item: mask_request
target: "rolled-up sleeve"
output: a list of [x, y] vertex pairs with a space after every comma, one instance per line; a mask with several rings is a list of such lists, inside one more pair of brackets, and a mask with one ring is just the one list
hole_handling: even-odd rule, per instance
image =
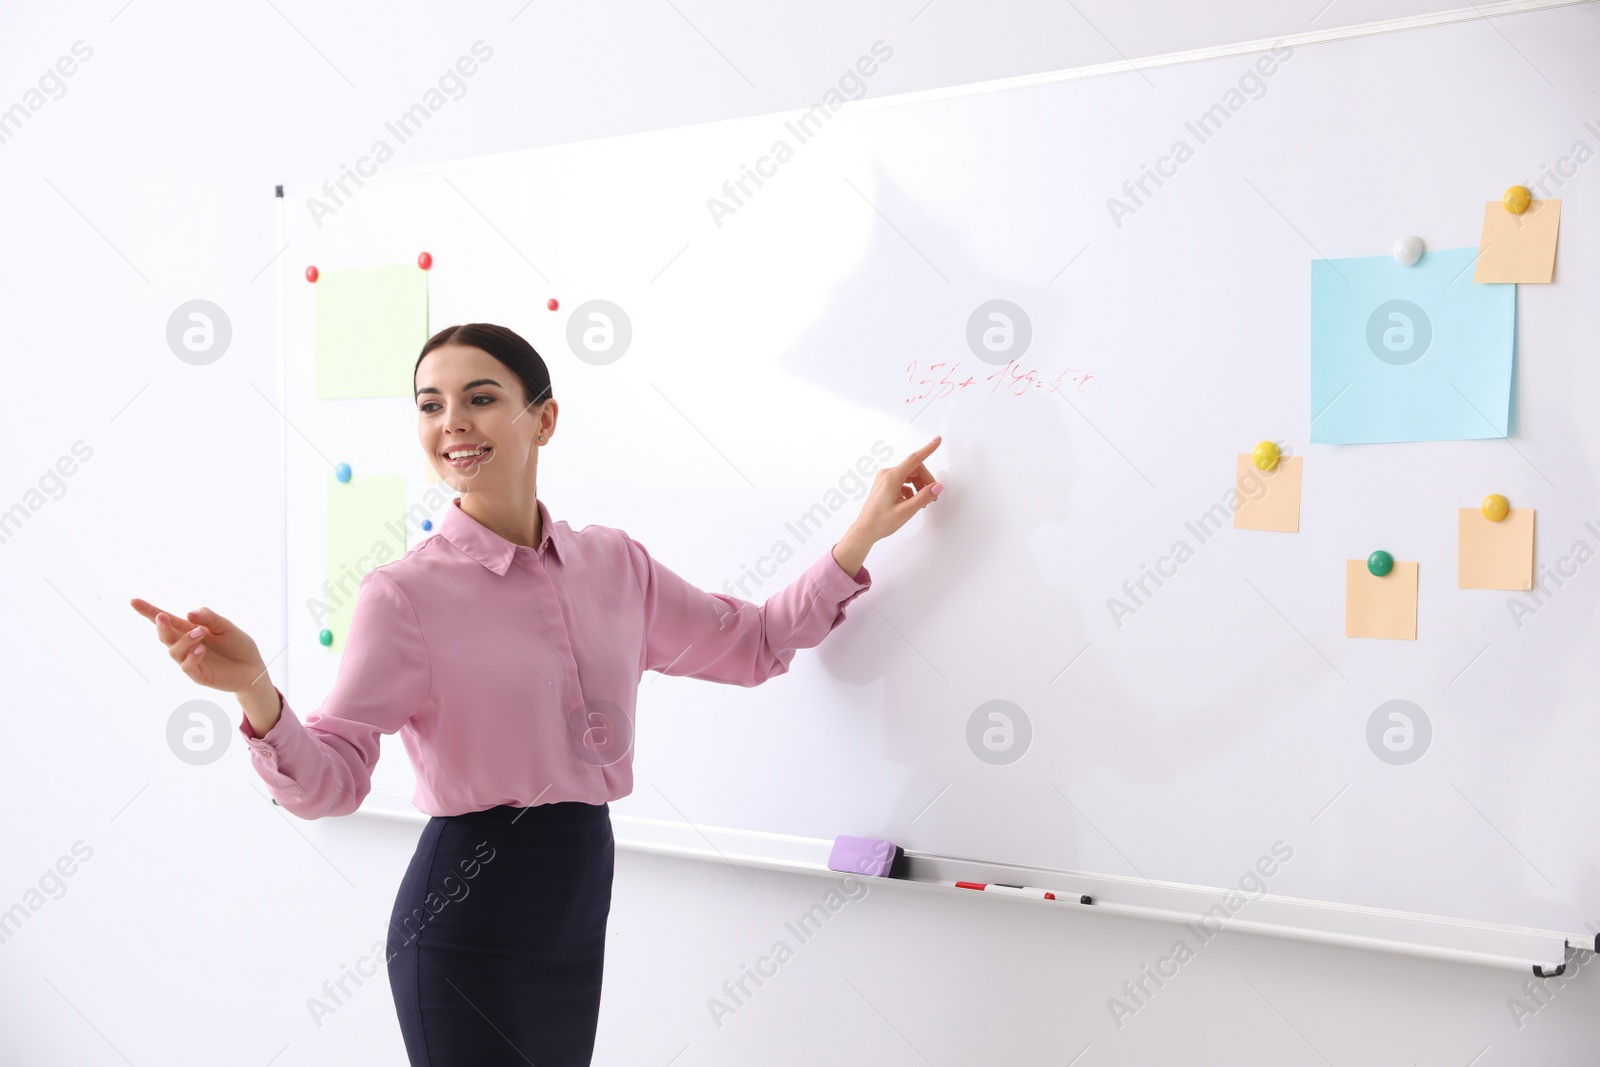
[[633, 566], [644, 592], [644, 644], [642, 669], [750, 687], [787, 671], [796, 650], [814, 647], [844, 619], [846, 606], [870, 587], [871, 577], [864, 565], [853, 578], [833, 558], [831, 548], [799, 577], [761, 604], [699, 589], [651, 557], [641, 544], [629, 538], [627, 542]]
[[431, 668], [420, 624], [404, 592], [382, 571], [371, 571], [362, 578], [350, 619], [347, 640], [334, 685], [319, 709], [302, 723], [279, 690], [281, 715], [265, 736], [257, 737], [245, 718], [240, 723], [252, 764], [274, 797], [289, 812], [307, 819], [352, 813], [371, 790], [371, 774], [380, 753], [380, 735], [396, 732], [420, 707], [431, 686]]

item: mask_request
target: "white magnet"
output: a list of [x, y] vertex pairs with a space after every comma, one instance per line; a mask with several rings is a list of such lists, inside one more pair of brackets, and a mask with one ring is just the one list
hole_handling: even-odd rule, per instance
[[1413, 236], [1403, 236], [1397, 240], [1393, 248], [1393, 256], [1399, 265], [1408, 267], [1414, 265], [1419, 259], [1423, 251], [1423, 243], [1419, 237]]

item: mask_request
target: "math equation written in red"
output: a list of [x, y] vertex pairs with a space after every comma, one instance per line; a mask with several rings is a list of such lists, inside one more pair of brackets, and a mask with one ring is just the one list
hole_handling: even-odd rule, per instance
[[1048, 380], [1045, 371], [1027, 367], [1019, 361], [1012, 360], [980, 379], [969, 373], [962, 375], [963, 360], [951, 363], [933, 362], [919, 368], [919, 361], [911, 361], [906, 370], [910, 390], [904, 401], [908, 404], [945, 398], [968, 388], [988, 384], [988, 393], [1021, 396], [1036, 390], [1055, 392], [1066, 389], [1080, 392], [1097, 378], [1094, 372], [1070, 366]]

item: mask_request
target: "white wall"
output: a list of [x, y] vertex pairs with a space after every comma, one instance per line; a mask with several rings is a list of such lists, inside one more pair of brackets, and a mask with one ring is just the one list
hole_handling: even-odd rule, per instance
[[[1403, 15], [1440, 5], [1417, 0], [1229, 4], [934, 0], [879, 4], [656, 2], [409, 5], [106, 0], [96, 5], [0, 7], [0, 110], [15, 104], [79, 40], [94, 53], [0, 148], [0, 305], [9, 311], [3, 352], [7, 434], [0, 512], [22, 503], [27, 519], [0, 541], [7, 681], [0, 902], [21, 924], [0, 943], [0, 1064], [394, 1064], [404, 1060], [382, 971], [318, 1026], [306, 1003], [379, 941], [417, 828], [359, 817], [303, 823], [268, 805], [240, 744], [202, 768], [175, 759], [164, 732], [176, 705], [207, 694], [184, 680], [126, 601], [140, 595], [177, 611], [208, 604], [268, 642], [280, 629], [275, 388], [271, 188], [277, 181], [331, 178], [479, 38], [495, 56], [396, 158], [409, 165], [809, 105], [875, 39], [896, 48], [871, 90], [882, 95]], [[827, 880], [625, 854], [620, 855], [597, 1064], [952, 1063], [1004, 1058], [1014, 1063], [1485, 1064], [1591, 1062], [1600, 1022], [1594, 979], [1552, 984], [1536, 1014], [1512, 1017], [1527, 976], [1229, 934], [1208, 944], [1119, 1029], [1105, 1002], [1171, 947], [1176, 928], [879, 886], [846, 907], [720, 1028], [705, 1005], [826, 890]], [[174, 359], [163, 337], [171, 310], [194, 297], [221, 304], [235, 329], [227, 356], [203, 368]], [[57, 482], [46, 476], [81, 440], [93, 454]]]

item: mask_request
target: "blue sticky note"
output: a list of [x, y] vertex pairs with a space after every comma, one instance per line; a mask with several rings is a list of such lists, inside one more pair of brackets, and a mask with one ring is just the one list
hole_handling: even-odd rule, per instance
[[1515, 325], [1515, 284], [1477, 284], [1471, 279], [1478, 248], [1428, 250], [1414, 266], [1403, 267], [1391, 255], [1311, 261], [1311, 442], [1316, 443], [1365, 443], [1494, 438], [1507, 436], [1513, 368]]

